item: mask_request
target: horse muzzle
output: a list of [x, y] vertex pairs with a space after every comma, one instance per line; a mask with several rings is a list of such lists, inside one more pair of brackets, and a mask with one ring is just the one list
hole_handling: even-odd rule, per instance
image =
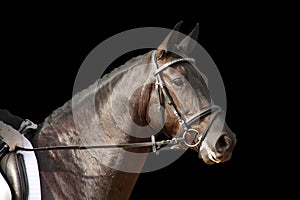
[[212, 142], [208, 136], [205, 140], [204, 140], [199, 148], [199, 158], [202, 158], [205, 163], [208, 164], [213, 164], [227, 161], [231, 159], [233, 150], [236, 144], [236, 137], [234, 133], [230, 132], [230, 133], [226, 132], [222, 132], [222, 134], [214, 140]]

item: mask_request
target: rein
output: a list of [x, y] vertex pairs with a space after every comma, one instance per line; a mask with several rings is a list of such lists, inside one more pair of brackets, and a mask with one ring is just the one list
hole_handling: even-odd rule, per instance
[[97, 145], [83, 146], [79, 145], [61, 146], [53, 146], [43, 147], [31, 148], [27, 148], [16, 146], [14, 151], [22, 150], [23, 151], [40, 151], [59, 150], [83, 150], [92, 149], [111, 148], [128, 148], [143, 147], [152, 146], [152, 151], [156, 153], [156, 150], [160, 149], [162, 145], [173, 144], [171, 145], [179, 144], [179, 140], [180, 141], [184, 140], [184, 138], [173, 138], [169, 140], [163, 140], [155, 142], [155, 136], [151, 136], [151, 142], [130, 143], [120, 144], [115, 144]]
[[[152, 56], [152, 62], [154, 65], [154, 72], [153, 74], [156, 78], [156, 92], [158, 99], [159, 105], [159, 109], [161, 109], [161, 96], [159, 90], [161, 88], [162, 94], [167, 100], [169, 105], [172, 107], [174, 115], [175, 115], [181, 127], [179, 137], [174, 138], [167, 140], [155, 141], [155, 137], [153, 134], [151, 137], [151, 142], [130, 143], [118, 144], [91, 145], [87, 146], [78, 145], [62, 146], [51, 146], [31, 148], [27, 148], [16, 146], [14, 151], [22, 150], [23, 151], [39, 151], [62, 150], [82, 150], [93, 149], [116, 148], [125, 148], [148, 147], [152, 147], [152, 152], [157, 152], [161, 147], [167, 145], [171, 146], [162, 148], [162, 150], [168, 150], [185, 149], [189, 147], [200, 147], [206, 136], [212, 124], [221, 110], [219, 106], [214, 105], [196, 113], [187, 120], [185, 120], [177, 109], [174, 103], [172, 98], [167, 91], [163, 80], [160, 73], [172, 65], [179, 62], [195, 62], [194, 58], [182, 58], [176, 59], [164, 64], [160, 67], [157, 66], [155, 55], [156, 51], [153, 51]], [[197, 120], [209, 115], [212, 114], [211, 118], [204, 131], [200, 135], [197, 130], [189, 128], [190, 125]], [[189, 143], [186, 138], [188, 133], [195, 133], [198, 141], [193, 144]], [[199, 70], [193, 65], [197, 71]]]

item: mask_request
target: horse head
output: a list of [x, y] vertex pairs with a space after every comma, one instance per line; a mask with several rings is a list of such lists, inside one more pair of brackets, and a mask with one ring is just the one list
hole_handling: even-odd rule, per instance
[[192, 58], [188, 58], [195, 46], [197, 40], [199, 29], [198, 23], [189, 35], [177, 43], [178, 37], [178, 31], [181, 24], [180, 21], [162, 42], [153, 54], [152, 59], [156, 66], [154, 73], [156, 77], [156, 84], [160, 88], [156, 90], [160, 97], [159, 102], [165, 109], [163, 113], [164, 123], [162, 130], [168, 136], [174, 138], [183, 137], [184, 143], [187, 147], [197, 151], [205, 163], [211, 164], [228, 161], [231, 157], [236, 141], [236, 136], [226, 124], [224, 113], [220, 107], [214, 105], [210, 95], [205, 77], [195, 66]]

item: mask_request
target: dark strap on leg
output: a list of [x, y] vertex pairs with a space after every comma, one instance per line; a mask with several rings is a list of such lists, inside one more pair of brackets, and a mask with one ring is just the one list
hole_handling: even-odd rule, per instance
[[19, 170], [20, 182], [20, 192], [21, 198], [22, 200], [26, 200], [28, 199], [29, 191], [28, 181], [26, 169], [25, 164], [24, 158], [22, 154], [18, 153], [17, 154], [17, 162], [18, 166], [17, 169]]
[[9, 152], [2, 158], [1, 163], [1, 167], [3, 175], [7, 181], [9, 186], [10, 186], [12, 192], [12, 196], [14, 200], [28, 200], [29, 191], [27, 175], [25, 166], [23, 156], [22, 154], [17, 154], [14, 152]]
[[2, 158], [9, 152], [9, 148], [7, 144], [1, 140], [1, 137], [0, 140], [0, 162]]

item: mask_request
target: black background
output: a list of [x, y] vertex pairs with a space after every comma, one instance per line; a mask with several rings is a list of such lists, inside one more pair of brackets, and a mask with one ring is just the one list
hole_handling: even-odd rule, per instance
[[261, 58], [267, 56], [264, 50], [268, 40], [261, 41], [268, 38], [266, 30], [272, 25], [273, 21], [270, 17], [264, 15], [265, 10], [254, 7], [235, 9], [222, 9], [218, 10], [213, 7], [178, 6], [166, 12], [161, 4], [155, 4], [149, 9], [134, 9], [121, 12], [102, 6], [92, 10], [85, 8], [74, 10], [69, 7], [43, 7], [36, 9], [26, 9], [10, 7], [9, 11], [1, 14], [1, 42], [0, 107], [8, 109], [13, 113], [36, 122], [40, 122], [54, 110], [62, 105], [71, 98], [74, 80], [81, 64], [90, 51], [104, 40], [113, 35], [129, 29], [141, 27], [155, 27], [172, 28], [179, 21], [183, 19], [182, 32], [188, 34], [197, 22], [200, 26], [200, 32], [198, 41], [210, 55], [218, 67], [224, 82], [227, 98], [227, 123], [236, 134], [238, 141], [231, 160], [225, 163], [209, 166], [205, 164], [197, 156], [196, 152], [188, 151], [179, 159], [170, 165], [160, 170], [154, 172], [141, 174], [130, 199], [162, 199], [166, 197], [170, 199], [180, 199], [182, 195], [186, 199], [195, 199], [207, 197], [217, 198], [228, 197], [256, 197], [262, 194], [270, 195], [277, 191], [273, 188], [270, 192], [266, 188], [279, 179], [269, 162], [264, 153], [258, 154], [266, 150], [259, 148], [263, 140], [256, 140], [254, 136], [259, 135], [262, 139], [267, 133], [259, 130], [261, 122], [257, 115], [259, 109], [257, 105], [266, 103], [264, 99], [255, 98], [257, 92], [271, 92], [270, 82], [266, 80], [261, 67], [266, 63]]

